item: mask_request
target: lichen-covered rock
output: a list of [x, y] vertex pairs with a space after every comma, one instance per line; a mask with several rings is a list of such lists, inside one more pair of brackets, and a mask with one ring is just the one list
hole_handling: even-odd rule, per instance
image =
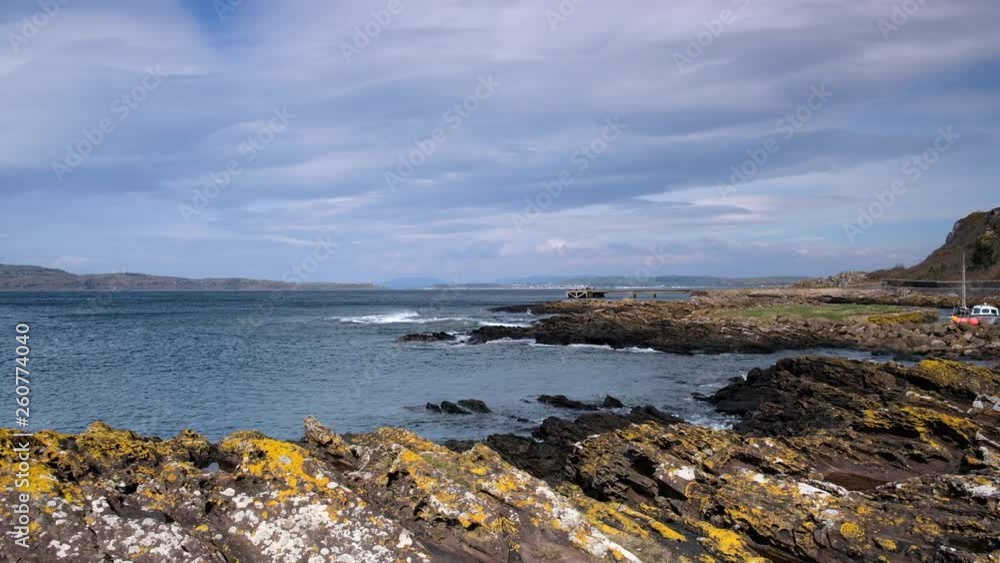
[[[897, 561], [1000, 562], [1000, 381], [997, 370], [934, 359], [912, 367], [816, 357], [789, 358], [734, 383], [710, 398], [719, 408], [740, 418], [732, 431], [689, 425], [652, 407], [588, 413], [574, 421], [548, 418], [532, 438], [500, 435], [457, 452], [398, 428], [345, 437], [309, 417], [301, 443], [276, 440], [257, 432], [238, 432], [215, 444], [190, 431], [165, 441], [96, 423], [78, 435], [39, 431], [30, 441], [32, 463], [27, 483], [16, 483], [14, 474], [0, 472], [0, 486], [8, 497], [19, 487], [31, 494], [29, 549], [17, 545], [9, 534], [0, 541], [0, 560], [32, 562], [408, 562], [630, 562]], [[22, 440], [12, 430], [0, 430], [0, 446], [9, 451]], [[0, 514], [7, 522], [14, 516], [12, 504], [2, 504]]]

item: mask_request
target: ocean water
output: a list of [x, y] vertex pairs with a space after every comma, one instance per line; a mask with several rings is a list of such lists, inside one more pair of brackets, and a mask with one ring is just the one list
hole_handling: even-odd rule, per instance
[[[563, 297], [560, 291], [497, 290], [429, 291], [42, 293], [0, 293], [0, 330], [10, 333], [2, 357], [13, 372], [16, 322], [30, 324], [31, 426], [78, 432], [97, 419], [149, 435], [171, 436], [189, 427], [216, 439], [236, 430], [254, 429], [282, 439], [301, 438], [303, 417], [313, 414], [340, 432], [365, 432], [381, 426], [404, 426], [432, 439], [474, 439], [505, 432], [526, 433], [547, 417], [573, 414], [534, 402], [539, 394], [564, 394], [579, 400], [599, 400], [610, 393], [630, 405], [651, 404], [696, 423], [723, 426], [730, 422], [691, 397], [695, 393], [708, 394], [755, 367], [765, 367], [795, 352], [767, 355], [736, 354], [681, 356], [636, 349], [620, 351], [595, 346], [546, 347], [530, 341], [505, 341], [476, 346], [463, 343], [401, 344], [396, 338], [410, 332], [449, 331], [460, 335], [489, 324], [526, 324], [538, 319], [532, 315], [492, 313], [490, 308], [502, 305], [543, 302]], [[480, 398], [495, 411], [492, 415], [449, 416], [426, 411], [425, 403]], [[13, 418], [13, 383], [6, 392]], [[862, 353], [823, 351], [853, 357], [870, 357]]]

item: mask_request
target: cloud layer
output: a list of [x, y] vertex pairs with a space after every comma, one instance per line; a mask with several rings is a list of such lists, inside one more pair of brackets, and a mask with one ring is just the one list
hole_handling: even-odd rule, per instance
[[[915, 261], [939, 243], [954, 220], [975, 209], [996, 207], [1000, 12], [990, 0], [801, 0], [606, 3], [583, 0], [288, 2], [254, 0], [221, 2], [17, 1], [0, 10], [0, 73], [5, 111], [0, 114], [0, 185], [7, 202], [0, 262], [56, 265], [83, 272], [129, 270], [197, 276], [236, 275], [278, 278], [310, 255], [319, 240], [338, 249], [310, 275], [312, 280], [375, 281], [418, 274], [458, 280], [564, 273], [632, 274], [655, 253], [664, 274], [689, 273], [732, 275], [819, 274]], [[953, 139], [945, 151], [937, 141], [943, 131]]]

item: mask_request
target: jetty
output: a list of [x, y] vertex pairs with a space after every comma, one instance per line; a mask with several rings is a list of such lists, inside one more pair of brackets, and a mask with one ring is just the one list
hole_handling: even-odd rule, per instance
[[641, 295], [650, 295], [655, 299], [661, 294], [686, 294], [691, 292], [691, 289], [677, 288], [643, 289], [607, 289], [581, 288], [567, 290], [566, 294], [568, 299], [601, 299], [605, 298], [609, 295], [630, 295], [634, 298], [638, 298]]

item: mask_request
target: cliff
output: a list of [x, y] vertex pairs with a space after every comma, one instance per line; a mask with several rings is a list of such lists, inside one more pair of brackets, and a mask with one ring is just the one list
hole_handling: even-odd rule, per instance
[[921, 263], [909, 268], [895, 268], [871, 273], [873, 278], [880, 279], [903, 279], [953, 281], [961, 279], [963, 253], [966, 257], [968, 280], [1000, 280], [1000, 207], [989, 211], [977, 211], [958, 221], [948, 235], [944, 244], [933, 252]]

